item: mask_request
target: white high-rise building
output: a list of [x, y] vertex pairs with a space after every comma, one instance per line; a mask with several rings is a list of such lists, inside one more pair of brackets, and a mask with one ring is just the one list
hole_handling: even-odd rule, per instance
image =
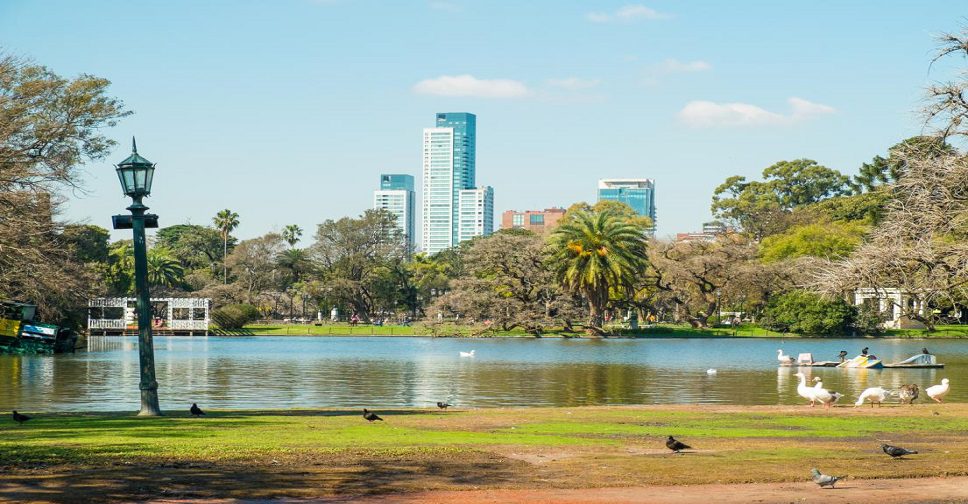
[[386, 210], [396, 216], [397, 224], [405, 236], [408, 254], [414, 250], [415, 226], [415, 202], [414, 179], [413, 175], [399, 174], [381, 174], [381, 189], [374, 190], [373, 208]]
[[494, 213], [493, 188], [489, 186], [479, 188], [459, 190], [459, 196], [458, 243], [479, 236], [487, 236], [493, 233], [493, 217]]
[[[422, 230], [422, 250], [430, 255], [452, 247], [462, 241], [476, 235], [461, 232], [460, 211], [461, 192], [465, 190], [476, 190], [476, 115], [468, 113], [437, 113], [435, 127], [423, 129]], [[493, 229], [493, 208], [487, 225], [488, 233]]]

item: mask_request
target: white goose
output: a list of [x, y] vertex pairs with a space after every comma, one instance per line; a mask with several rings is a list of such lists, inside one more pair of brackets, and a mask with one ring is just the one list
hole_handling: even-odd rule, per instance
[[813, 389], [813, 395], [815, 400], [821, 402], [825, 408], [829, 408], [840, 399], [843, 395], [839, 393], [828, 390], [822, 387], [822, 382], [818, 379], [817, 383]]
[[792, 357], [788, 355], [784, 355], [782, 349], [777, 349], [778, 354], [777, 358], [781, 365], [792, 365], [794, 361]]
[[946, 378], [942, 380], [940, 385], [934, 385], [925, 389], [925, 393], [932, 399], [939, 403], [943, 403], [943, 398], [950, 392], [949, 380]]
[[889, 394], [888, 391], [881, 387], [872, 387], [864, 390], [859, 397], [854, 406], [862, 406], [865, 400], [870, 402], [872, 409], [876, 403], [879, 406], [885, 401]]
[[468, 352], [463, 351], [459, 351], [459, 353], [460, 357], [469, 358], [474, 358], [475, 356], [475, 350], [472, 350]]
[[810, 406], [814, 407], [817, 400], [815, 393], [815, 389], [807, 386], [806, 383], [806, 376], [802, 373], [799, 372], [795, 374], [799, 379], [799, 384], [797, 388], [797, 393], [802, 397], [810, 401]]

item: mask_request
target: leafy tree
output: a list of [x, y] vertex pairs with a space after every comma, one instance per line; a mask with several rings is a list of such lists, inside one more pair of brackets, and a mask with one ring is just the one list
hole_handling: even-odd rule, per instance
[[550, 237], [551, 263], [557, 280], [565, 291], [583, 295], [589, 306], [589, 317], [588, 330], [602, 334], [603, 317], [611, 289], [624, 284], [632, 283], [634, 276], [644, 270], [647, 263], [645, 234], [646, 229], [611, 211], [595, 212], [579, 210], [553, 231]]
[[292, 249], [300, 240], [300, 239], [303, 234], [303, 230], [298, 225], [293, 224], [285, 226], [282, 233], [283, 238], [289, 245]]
[[806, 256], [818, 257], [832, 259], [847, 257], [861, 242], [869, 227], [858, 223], [844, 222], [832, 222], [821, 224], [812, 224], [794, 227], [783, 233], [764, 238], [760, 245], [760, 257], [767, 262], [772, 262]]
[[763, 181], [747, 181], [745, 177], [739, 176], [730, 177], [715, 189], [711, 209], [715, 216], [736, 226], [757, 239], [782, 231], [787, 226], [786, 219], [794, 208], [817, 203], [831, 197], [843, 195], [849, 193], [848, 178], [836, 170], [828, 168], [808, 159], [800, 159], [792, 161], [781, 161], [763, 170]]
[[816, 294], [798, 290], [785, 293], [771, 299], [761, 321], [762, 325], [773, 331], [812, 335], [821, 335], [846, 334], [852, 326], [856, 315], [856, 309], [840, 298], [827, 300]]
[[184, 280], [184, 270], [180, 262], [174, 256], [170, 250], [160, 247], [152, 247], [147, 254], [147, 278], [149, 285], [171, 288], [181, 286]]
[[852, 191], [856, 194], [875, 190], [879, 187], [893, 183], [900, 179], [906, 170], [906, 164], [903, 156], [898, 154], [914, 148], [926, 155], [933, 156], [945, 155], [954, 153], [954, 149], [942, 138], [934, 136], [916, 136], [907, 139], [891, 147], [888, 151], [888, 157], [875, 156], [870, 162], [862, 164], [857, 175], [853, 177], [850, 183]]
[[278, 286], [279, 272], [276, 259], [284, 249], [284, 241], [280, 234], [274, 233], [269, 233], [264, 236], [240, 242], [226, 258], [225, 262], [243, 291], [246, 303], [253, 304], [257, 303], [259, 297]]
[[188, 224], [180, 224], [159, 229], [156, 235], [156, 246], [167, 249], [182, 265], [187, 272], [204, 271], [215, 276], [218, 263], [222, 262], [222, 253], [235, 247], [236, 241], [235, 237], [228, 236], [223, 249], [223, 236], [219, 231], [210, 227]]
[[395, 223], [395, 216], [384, 210], [368, 210], [358, 218], [344, 218], [337, 220], [327, 220], [318, 226], [314, 243], [310, 248], [311, 256], [320, 269], [329, 289], [330, 296], [341, 305], [349, 305], [360, 318], [368, 321], [374, 309], [374, 287], [378, 270], [392, 260], [406, 256], [406, 244], [403, 234]]
[[229, 209], [225, 209], [218, 212], [216, 216], [212, 219], [216, 228], [220, 233], [223, 243], [223, 283], [227, 283], [227, 271], [225, 262], [228, 255], [228, 241], [230, 233], [239, 225], [239, 215]]
[[115, 143], [104, 135], [106, 130], [128, 114], [120, 101], [107, 95], [109, 81], [88, 75], [66, 80], [45, 67], [12, 56], [0, 54], [0, 297], [32, 301], [38, 304], [41, 319], [56, 321], [67, 319], [94, 294], [98, 284], [91, 270], [74, 254], [79, 250], [64, 244], [72, 239], [59, 233], [61, 224], [55, 219], [62, 201], [58, 194], [64, 190], [83, 190], [79, 167], [85, 162], [100, 160], [110, 153]]
[[84, 263], [107, 263], [109, 249], [108, 245], [110, 234], [107, 229], [94, 225], [72, 225], [64, 225], [61, 236], [78, 260]]

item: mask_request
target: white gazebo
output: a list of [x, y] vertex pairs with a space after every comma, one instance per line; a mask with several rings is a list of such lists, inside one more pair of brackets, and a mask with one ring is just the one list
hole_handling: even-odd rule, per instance
[[[208, 335], [210, 319], [210, 298], [151, 298], [152, 312], [152, 333], [160, 335]], [[136, 334], [138, 329], [137, 317], [135, 313], [136, 305], [136, 298], [96, 298], [89, 301], [87, 329], [90, 335], [105, 335]]]
[[875, 307], [885, 318], [884, 327], [894, 329], [905, 329], [909, 328], [920, 329], [926, 327], [921, 322], [911, 319], [907, 314], [916, 313], [920, 316], [924, 316], [926, 308], [924, 300], [913, 293], [896, 288], [870, 287], [870, 288], [857, 288], [854, 293], [854, 302], [855, 306], [867, 305]]

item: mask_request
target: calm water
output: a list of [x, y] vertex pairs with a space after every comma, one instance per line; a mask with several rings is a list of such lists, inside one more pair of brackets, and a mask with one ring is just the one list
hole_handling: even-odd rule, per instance
[[[915, 382], [923, 388], [946, 377], [953, 382], [948, 402], [968, 402], [968, 341], [701, 339], [583, 340], [284, 337], [210, 337], [156, 337], [157, 372], [163, 409], [185, 409], [192, 401], [209, 408], [426, 407], [441, 399], [463, 407], [681, 403], [790, 404], [802, 402], [796, 394], [796, 368], [777, 368], [777, 347], [792, 355], [812, 351], [816, 360], [833, 360], [842, 348], [855, 356], [864, 345], [889, 363], [918, 353], [925, 344], [947, 367], [941, 370], [874, 370], [802, 368], [809, 375], [822, 377], [826, 387], [845, 393], [851, 401], [866, 387], [880, 385], [888, 388]], [[137, 338], [91, 337], [86, 351], [58, 356], [0, 356], [0, 411], [101, 410], [135, 410], [139, 407]], [[477, 350], [474, 358], [459, 358], [458, 351]], [[719, 370], [713, 377], [706, 374], [708, 367]]]

